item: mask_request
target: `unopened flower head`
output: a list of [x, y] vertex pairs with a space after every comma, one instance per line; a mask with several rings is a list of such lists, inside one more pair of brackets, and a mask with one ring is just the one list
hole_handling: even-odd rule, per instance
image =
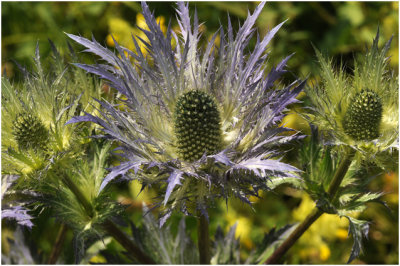
[[372, 160], [379, 165], [388, 159], [382, 152], [389, 151], [398, 146], [398, 80], [394, 73], [388, 70], [388, 61], [387, 52], [390, 46], [389, 40], [382, 49], [378, 48], [379, 31], [371, 47], [364, 56], [356, 59], [353, 75], [347, 75], [343, 68], [336, 72], [331, 63], [317, 51], [317, 55], [320, 62], [322, 83], [320, 87], [306, 89], [313, 103], [315, 111], [312, 115], [312, 122], [329, 135], [335, 143], [349, 145], [361, 152], [362, 158]]
[[[59, 67], [63, 61], [51, 41], [50, 42], [54, 53], [53, 58], [54, 66], [46, 75], [41, 62], [39, 51], [39, 46], [36, 47], [35, 60], [36, 71], [30, 71], [23, 69], [23, 82], [14, 84], [4, 77], [2, 79], [2, 148], [3, 156], [2, 167], [3, 173], [12, 174], [29, 174], [42, 169], [50, 162], [49, 158], [53, 158], [64, 152], [71, 150], [73, 146], [77, 144], [78, 135], [71, 126], [64, 126], [64, 124], [77, 113], [79, 99], [87, 111], [88, 102], [84, 103], [83, 98], [89, 98], [88, 94], [93, 92], [93, 84], [85, 94], [77, 95], [76, 91], [76, 84], [83, 84], [82, 80], [78, 80], [73, 71], [68, 71], [64, 68]], [[89, 79], [85, 84], [91, 84]]]
[[284, 59], [265, 76], [266, 48], [283, 23], [270, 30], [262, 40], [258, 38], [254, 50], [248, 54], [247, 44], [255, 32], [253, 26], [264, 5], [260, 4], [235, 35], [229, 20], [226, 34], [222, 26], [219, 32], [220, 44], [218, 48], [214, 43], [219, 33], [215, 33], [204, 49], [199, 47], [200, 35], [196, 12], [192, 26], [187, 3], [178, 2], [178, 9], [180, 33], [175, 33], [169, 26], [165, 34], [146, 4], [142, 3], [143, 13], [148, 30], [142, 29], [149, 41], [140, 40], [147, 50], [147, 58], [141, 51], [135, 38], [136, 53], [119, 45], [116, 40], [114, 45], [119, 55], [115, 54], [95, 41], [69, 34], [71, 38], [86, 47], [88, 51], [100, 56], [107, 64], [76, 65], [107, 80], [121, 95], [121, 105], [116, 106], [101, 100], [100, 116], [87, 115], [83, 117], [76, 117], [69, 122], [91, 121], [101, 126], [106, 138], [119, 142], [118, 154], [124, 158], [119, 166], [114, 167], [103, 182], [103, 187], [116, 177], [130, 174], [145, 186], [159, 185], [166, 191], [162, 196], [165, 212], [163, 223], [174, 208], [187, 213], [199, 211], [206, 215], [207, 203], [213, 198], [235, 196], [249, 203], [248, 196], [258, 194], [258, 189], [266, 189], [269, 176], [293, 176], [298, 169], [272, 158], [277, 156], [276, 146], [297, 138], [297, 134], [285, 136], [279, 134], [290, 129], [277, 126], [287, 105], [294, 103], [304, 84], [297, 81], [280, 89], [273, 88], [274, 83], [285, 71], [285, 67], [290, 56]]
[[[100, 86], [99, 81], [82, 74], [80, 69], [67, 67], [64, 61], [51, 41], [52, 51], [52, 63], [49, 69], [42, 68], [42, 62], [37, 45], [35, 57], [35, 70], [22, 69], [24, 74], [22, 82], [13, 84], [6, 78], [2, 77], [2, 173], [7, 186], [2, 196], [3, 217], [14, 219], [21, 225], [32, 226], [32, 217], [27, 211], [31, 209], [40, 210], [46, 209], [61, 222], [66, 224], [76, 232], [79, 237], [96, 235], [102, 223], [107, 219], [114, 216], [122, 209], [120, 205], [110, 201], [105, 190], [102, 194], [98, 192], [108, 164], [108, 153], [111, 143], [107, 144], [95, 141], [89, 141], [84, 130], [91, 131], [90, 127], [81, 128], [65, 124], [82, 110], [93, 111], [92, 107], [88, 103], [88, 98], [100, 96]], [[83, 197], [88, 199], [88, 205], [93, 207], [92, 214], [88, 213], [87, 209], [82, 207], [82, 201], [75, 194], [80, 188], [84, 193]], [[86, 92], [80, 92], [79, 86], [85, 86]], [[72, 49], [70, 55], [77, 59]], [[21, 193], [21, 197], [14, 196]]]

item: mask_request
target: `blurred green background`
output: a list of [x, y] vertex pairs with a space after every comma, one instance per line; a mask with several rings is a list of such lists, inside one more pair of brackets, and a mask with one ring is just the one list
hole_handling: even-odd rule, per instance
[[[371, 44], [379, 25], [383, 42], [394, 36], [390, 51], [390, 66], [398, 73], [398, 27], [399, 19], [398, 2], [271, 2], [266, 5], [257, 21], [258, 30], [261, 36], [280, 22], [288, 19], [269, 46], [270, 54], [269, 67], [278, 63], [287, 55], [296, 53], [289, 62], [289, 79], [309, 77], [310, 82], [318, 82], [316, 58], [312, 45], [351, 68], [355, 54], [362, 52]], [[122, 45], [134, 49], [130, 34], [142, 36], [136, 25], [143, 27], [140, 4], [136, 2], [2, 2], [2, 72], [17, 83], [21, 77], [12, 59], [30, 68], [36, 44], [39, 41], [41, 57], [45, 59], [51, 51], [47, 39], [51, 39], [60, 51], [67, 51], [67, 39], [64, 32], [78, 34], [88, 38], [93, 34], [99, 42], [112, 48], [111, 33]], [[241, 203], [234, 200], [230, 201], [228, 211], [224, 202], [217, 203], [211, 214], [211, 233], [215, 233], [216, 228], [219, 224], [225, 230], [238, 221], [238, 231], [243, 249], [248, 250], [261, 240], [264, 233], [275, 227], [279, 227], [288, 223], [302, 220], [311, 210], [313, 203], [305, 194], [287, 187], [280, 187], [276, 193], [265, 193], [262, 200], [255, 199], [254, 211]], [[398, 173], [389, 172], [375, 179], [371, 186], [372, 191], [382, 190], [387, 194], [383, 197], [391, 209], [391, 213], [379, 205], [373, 205], [359, 217], [372, 221], [369, 239], [365, 244], [364, 254], [352, 263], [398, 264]], [[325, 214], [298, 242], [290, 251], [287, 258], [287, 263], [345, 263], [351, 251], [352, 239], [347, 237], [347, 224], [344, 220]], [[228, 12], [235, 30], [247, 16], [247, 10], [253, 11], [258, 2], [215, 2], [190, 2], [191, 10], [197, 9], [199, 21], [204, 23], [201, 27], [205, 40], [209, 39], [221, 24], [225, 27]], [[151, 203], [155, 191], [147, 191], [137, 197], [140, 188], [137, 183], [115, 186], [116, 194], [119, 200], [132, 205], [128, 210], [134, 220], [140, 223], [140, 203], [143, 200]], [[30, 242], [36, 239], [39, 250], [44, 253], [50, 252], [57, 226], [52, 219], [36, 219], [37, 224], [30, 234]], [[164, 28], [171, 21], [172, 28], [178, 30], [174, 3], [162, 2], [150, 2], [149, 5]], [[285, 121], [291, 127], [308, 132], [306, 123], [292, 111]], [[195, 239], [195, 220], [187, 217], [188, 229], [192, 231]], [[181, 216], [175, 215], [169, 223], [176, 224]], [[9, 236], [10, 232], [3, 230], [2, 241]], [[102, 257], [94, 257], [91, 262], [102, 262]], [[66, 255], [70, 254], [72, 263], [72, 249], [64, 251]], [[2, 246], [3, 252], [7, 252], [7, 244]], [[303, 95], [303, 100], [307, 103], [307, 98]], [[75, 47], [80, 51], [83, 47]], [[296, 156], [292, 152], [291, 159]]]

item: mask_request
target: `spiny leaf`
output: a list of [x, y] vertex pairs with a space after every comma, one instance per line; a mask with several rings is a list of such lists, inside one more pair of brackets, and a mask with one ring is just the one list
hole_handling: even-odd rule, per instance
[[121, 165], [114, 167], [110, 169], [111, 171], [104, 179], [100, 187], [99, 192], [100, 193], [108, 183], [116, 178], [117, 176], [122, 175], [122, 176], [126, 174], [129, 170], [134, 169], [135, 173], [139, 170], [139, 168], [143, 162], [136, 162], [128, 161], [130, 162], [125, 162], [121, 163]]
[[[240, 169], [249, 170], [253, 172], [258, 176], [260, 176], [264, 175], [266, 171], [273, 172], [273, 173], [278, 172], [288, 172], [290, 171], [295, 172], [299, 172], [300, 170], [290, 165], [280, 162], [276, 160], [267, 160], [269, 159], [263, 160], [263, 159], [259, 157], [260, 158], [252, 158], [241, 162], [237, 164], [232, 168], [235, 169]], [[294, 177], [294, 175], [289, 173], [286, 175]]]
[[281, 176], [283, 177], [273, 177], [268, 180], [267, 185], [270, 189], [274, 189], [281, 185], [285, 184], [290, 185], [295, 188], [301, 188], [302, 186], [303, 181], [300, 179], [296, 177], [287, 177]]
[[215, 240], [213, 250], [214, 255], [212, 256], [211, 261], [212, 264], [240, 264], [239, 239], [235, 238], [235, 234], [237, 226], [236, 222], [229, 230], [228, 235], [224, 236], [222, 229], [218, 226], [215, 236]]
[[18, 222], [17, 223], [23, 226], [27, 226], [28, 228], [32, 228], [33, 224], [30, 220], [34, 218], [32, 216], [28, 214], [28, 210], [20, 206], [14, 206], [9, 209], [6, 209], [2, 210], [2, 215], [1, 213], [2, 219], [5, 218], [14, 219]]
[[351, 234], [353, 237], [354, 242], [353, 245], [349, 259], [347, 263], [349, 263], [359, 256], [359, 255], [362, 251], [362, 239], [368, 237], [369, 228], [369, 224], [367, 221], [359, 220], [356, 219], [349, 216], [345, 216], [349, 221], [349, 235]]
[[382, 193], [372, 193], [368, 192], [363, 194], [358, 193], [352, 196], [350, 200], [344, 203], [343, 204], [340, 208], [340, 213], [344, 215], [345, 214], [356, 211], [361, 211], [365, 209], [366, 207], [366, 203], [371, 202], [376, 202], [382, 195]]
[[164, 200], [163, 204], [166, 205], [167, 202], [172, 191], [176, 185], [181, 185], [180, 180], [182, 178], [183, 172], [177, 169], [175, 169], [171, 174], [168, 179], [168, 184]]

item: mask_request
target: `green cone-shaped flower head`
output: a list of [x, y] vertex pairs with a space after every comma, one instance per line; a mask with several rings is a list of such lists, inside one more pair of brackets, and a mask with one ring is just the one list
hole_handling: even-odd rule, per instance
[[363, 90], [356, 94], [352, 99], [348, 109], [344, 117], [343, 126], [345, 133], [351, 137], [355, 140], [371, 140], [375, 139], [379, 137], [379, 130], [380, 124], [382, 117], [382, 103], [380, 98], [375, 92], [368, 90]]
[[182, 159], [188, 161], [193, 161], [199, 159], [204, 153], [211, 154], [217, 151], [220, 147], [221, 138], [220, 119], [220, 115], [216, 104], [213, 98], [205, 92], [197, 90], [193, 90], [185, 93], [179, 97], [176, 105], [174, 123], [178, 152]]
[[339, 145], [348, 145], [357, 150], [360, 161], [371, 161], [386, 169], [397, 163], [393, 152], [397, 153], [398, 141], [398, 78], [395, 72], [391, 71], [388, 64], [389, 60], [387, 53], [390, 47], [391, 39], [382, 48], [378, 47], [379, 39], [379, 31], [371, 47], [362, 55], [356, 56], [351, 76], [340, 66], [339, 70], [333, 65], [331, 60], [324, 57], [320, 52], [316, 51], [321, 66], [321, 86], [306, 89], [314, 106], [314, 111], [310, 116], [312, 121], [330, 140]]
[[42, 150], [46, 149], [46, 144], [48, 140], [48, 132], [46, 128], [40, 119], [34, 115], [26, 112], [18, 114], [13, 124], [13, 134], [18, 144], [20, 150], [25, 150], [30, 148]]

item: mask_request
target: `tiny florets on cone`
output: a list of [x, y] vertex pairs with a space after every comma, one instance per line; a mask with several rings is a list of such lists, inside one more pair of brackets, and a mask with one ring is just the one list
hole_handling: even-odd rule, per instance
[[13, 123], [13, 134], [18, 145], [19, 149], [24, 150], [31, 148], [35, 149], [44, 150], [46, 147], [48, 139], [48, 132], [46, 128], [40, 119], [34, 115], [24, 112], [18, 115]]
[[212, 97], [206, 93], [198, 90], [194, 90], [185, 93], [179, 97], [175, 109], [174, 127], [177, 140], [177, 146], [179, 154], [184, 161], [193, 161], [201, 158], [204, 153], [208, 153], [209, 154], [217, 151], [220, 147], [221, 140], [220, 115], [216, 104]]
[[344, 117], [343, 126], [345, 133], [357, 141], [362, 140], [368, 141], [379, 137], [379, 128], [382, 117], [382, 103], [380, 98], [375, 92], [365, 89], [358, 93], [353, 97]]

